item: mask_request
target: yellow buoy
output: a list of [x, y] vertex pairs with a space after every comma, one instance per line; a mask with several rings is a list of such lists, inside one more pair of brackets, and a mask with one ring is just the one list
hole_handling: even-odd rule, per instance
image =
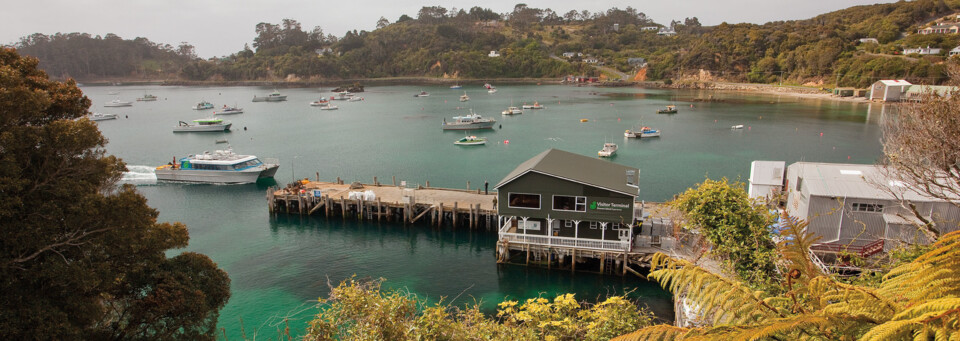
[[581, 119], [580, 122], [588, 122], [588, 119]]

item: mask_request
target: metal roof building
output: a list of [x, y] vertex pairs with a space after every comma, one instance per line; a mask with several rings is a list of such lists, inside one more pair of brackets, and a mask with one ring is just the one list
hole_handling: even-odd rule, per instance
[[780, 193], [783, 185], [783, 177], [785, 169], [785, 161], [752, 161], [749, 181], [748, 196], [751, 198], [770, 198]]
[[899, 101], [908, 88], [912, 84], [905, 80], [880, 80], [871, 85], [869, 98], [870, 100], [893, 101]]

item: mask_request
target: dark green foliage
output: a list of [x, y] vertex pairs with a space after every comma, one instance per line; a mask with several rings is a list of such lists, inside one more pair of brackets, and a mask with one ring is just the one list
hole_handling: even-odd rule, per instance
[[714, 251], [723, 258], [729, 261], [729, 265], [746, 281], [758, 285], [771, 284], [776, 276], [776, 246], [772, 239], [770, 228], [774, 221], [774, 217], [765, 206], [755, 203], [749, 199], [742, 182], [731, 183], [725, 178], [718, 181], [707, 179], [696, 187], [689, 189], [669, 204], [684, 214], [686, 228], [699, 230], [714, 247]]
[[183, 224], [157, 223], [157, 213], [132, 186], [117, 187], [116, 183], [125, 168], [123, 162], [103, 151], [106, 141], [93, 122], [82, 118], [91, 104], [72, 80], [65, 83], [49, 81], [46, 74], [37, 70], [37, 59], [20, 57], [14, 49], [0, 49], [0, 204], [0, 339], [161, 339], [212, 339], [219, 311], [229, 296], [229, 278], [208, 257], [190, 252], [167, 259], [166, 250], [186, 247], [189, 237]]

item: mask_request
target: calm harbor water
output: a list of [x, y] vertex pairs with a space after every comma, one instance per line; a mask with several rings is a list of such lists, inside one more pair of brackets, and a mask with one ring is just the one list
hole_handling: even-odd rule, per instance
[[[150, 169], [180, 156], [227, 147], [216, 139], [227, 139], [236, 152], [281, 159], [276, 184], [306, 177], [330, 181], [339, 176], [347, 181], [389, 182], [392, 176], [412, 184], [463, 188], [469, 180], [473, 189], [488, 181], [492, 186], [519, 163], [550, 147], [593, 156], [606, 141], [621, 145], [613, 161], [640, 168], [640, 200], [664, 201], [709, 176], [748, 179], [751, 160], [768, 160], [873, 163], [880, 153], [879, 106], [761, 95], [621, 88], [612, 89], [550, 85], [501, 86], [495, 95], [475, 85], [457, 91], [441, 87], [397, 86], [368, 88], [360, 102], [337, 101], [338, 111], [322, 111], [307, 104], [328, 93], [315, 89], [280, 89], [289, 99], [281, 103], [251, 102], [253, 95], [264, 96], [274, 89], [251, 87], [83, 87], [84, 92], [93, 100], [93, 111], [120, 114], [120, 120], [100, 122], [100, 128], [110, 141], [107, 151], [122, 158], [131, 166], [127, 181], [136, 183], [163, 220], [185, 222], [192, 233], [189, 250], [207, 254], [231, 275], [233, 296], [219, 317], [229, 339], [239, 339], [242, 323], [249, 338], [257, 328], [262, 336], [272, 336], [284, 317], [291, 318], [291, 328], [298, 334], [315, 312], [313, 301], [327, 293], [327, 280], [334, 284], [353, 275], [386, 278], [388, 287], [402, 288], [434, 300], [444, 297], [458, 305], [479, 301], [489, 310], [505, 298], [519, 299], [574, 291], [581, 300], [628, 292], [666, 319], [672, 319], [671, 296], [657, 285], [637, 279], [495, 265], [493, 234], [314, 218], [268, 216], [264, 194], [269, 184], [229, 186], [154, 183]], [[231, 133], [171, 133], [177, 122], [209, 117], [213, 111], [198, 112], [189, 108], [201, 100], [244, 107], [245, 114], [222, 116], [235, 124]], [[489, 138], [487, 146], [461, 147], [452, 144], [465, 133], [440, 131], [441, 121], [470, 111], [498, 119], [497, 130], [469, 133]], [[626, 141], [622, 131], [642, 124], [664, 131], [661, 138]], [[161, 98], [155, 102], [136, 102], [128, 108], [103, 108], [111, 99], [134, 100], [146, 92]], [[538, 101], [547, 107], [543, 110], [527, 110], [519, 116], [500, 116], [505, 107]], [[656, 115], [656, 108], [675, 103], [681, 111], [675, 115]], [[421, 89], [431, 92], [431, 97], [413, 98]], [[472, 98], [467, 103], [457, 101], [464, 91]], [[743, 130], [730, 130], [730, 126], [744, 124]]]

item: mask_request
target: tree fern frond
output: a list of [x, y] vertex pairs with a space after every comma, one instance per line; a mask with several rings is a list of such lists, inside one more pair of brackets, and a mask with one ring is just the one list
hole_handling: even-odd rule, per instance
[[[785, 317], [782, 313], [774, 307], [767, 304], [761, 292], [754, 292], [741, 283], [717, 275], [696, 266], [684, 260], [670, 258], [664, 254], [656, 253], [650, 262], [652, 270], [649, 276], [676, 295], [685, 295], [689, 300], [697, 305], [699, 313], [703, 316], [711, 316], [715, 324], [729, 323], [734, 321], [741, 322], [753, 322], [767, 318]], [[745, 306], [756, 307], [756, 312], [746, 315], [736, 309]]]
[[951, 297], [953, 296], [930, 300], [923, 302], [920, 304], [909, 308], [892, 317], [892, 320], [903, 320], [914, 319], [924, 317], [924, 322], [929, 322], [931, 315], [934, 317], [942, 317], [947, 314], [960, 312], [960, 297]]
[[690, 330], [686, 328], [677, 327], [665, 324], [661, 324], [643, 328], [634, 332], [622, 335], [612, 339], [611, 341], [667, 341], [677, 339]]
[[861, 337], [861, 340], [868, 341], [874, 341], [895, 340], [904, 339], [912, 335], [913, 330], [918, 327], [922, 327], [922, 324], [917, 321], [911, 320], [904, 320], [902, 321], [890, 321], [877, 326], [871, 329]]

